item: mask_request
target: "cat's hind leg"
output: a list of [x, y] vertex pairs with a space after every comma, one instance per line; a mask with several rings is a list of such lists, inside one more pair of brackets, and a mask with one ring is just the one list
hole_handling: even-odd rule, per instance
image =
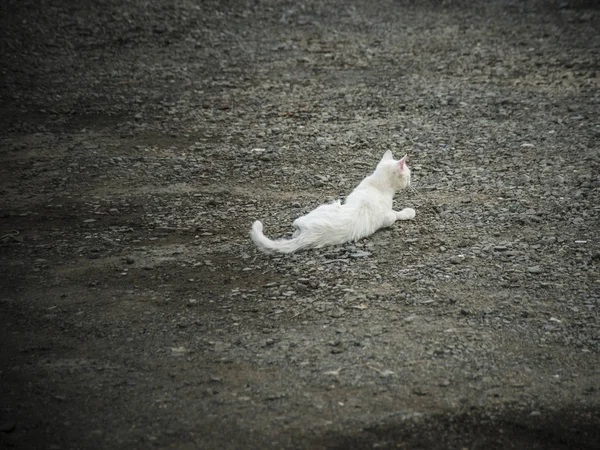
[[395, 212], [397, 221], [398, 220], [410, 220], [414, 218], [416, 214], [415, 210], [411, 208], [406, 208], [401, 211], [397, 212], [396, 210]]

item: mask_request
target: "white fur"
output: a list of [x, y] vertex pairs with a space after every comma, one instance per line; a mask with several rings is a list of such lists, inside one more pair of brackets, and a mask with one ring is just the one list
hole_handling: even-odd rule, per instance
[[395, 192], [410, 186], [410, 171], [406, 163], [406, 156], [398, 161], [394, 160], [392, 153], [388, 150], [383, 156], [375, 171], [363, 180], [347, 198], [343, 204], [339, 201], [320, 206], [306, 215], [295, 220], [293, 224], [296, 230], [291, 239], [270, 240], [263, 233], [263, 225], [259, 220], [253, 223], [250, 236], [259, 249], [266, 253], [280, 252], [291, 253], [304, 248], [317, 248], [358, 240], [372, 234], [380, 228], [391, 226], [396, 220], [409, 220], [415, 217], [415, 209], [406, 208], [399, 212], [393, 210], [393, 199]]

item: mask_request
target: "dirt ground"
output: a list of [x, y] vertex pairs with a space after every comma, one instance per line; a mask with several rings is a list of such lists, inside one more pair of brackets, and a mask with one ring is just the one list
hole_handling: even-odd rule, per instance
[[[586, 1], [302, 1], [100, 0], [93, 2], [7, 0], [0, 3], [0, 344], [0, 448], [15, 449], [599, 449], [600, 443], [600, 10]], [[294, 219], [319, 204], [348, 194], [388, 148], [409, 158], [415, 190], [397, 195], [396, 208], [415, 207], [417, 216], [356, 243], [282, 256], [267, 256], [256, 251], [248, 236], [252, 221], [262, 219], [268, 237], [288, 236]]]

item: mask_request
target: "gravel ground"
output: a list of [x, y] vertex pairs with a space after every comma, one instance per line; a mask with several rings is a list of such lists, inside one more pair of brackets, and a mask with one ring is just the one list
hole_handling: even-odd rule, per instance
[[[12, 449], [421, 449], [600, 449], [600, 56], [600, 11], [593, 2], [516, 1], [211, 1], [105, 0], [89, 2], [7, 0], [0, 4], [0, 181], [0, 447]], [[292, 221], [321, 203], [345, 195], [370, 172], [386, 149], [408, 155], [416, 191], [398, 194], [395, 208], [413, 207], [418, 216], [356, 243], [282, 256], [262, 255], [247, 237], [253, 220], [262, 219], [269, 237], [290, 235]]]

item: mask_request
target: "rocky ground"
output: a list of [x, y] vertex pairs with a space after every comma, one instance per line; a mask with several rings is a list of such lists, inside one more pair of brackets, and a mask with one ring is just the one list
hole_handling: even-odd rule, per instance
[[[212, 1], [106, 0], [90, 2], [8, 0], [0, 5], [0, 38], [3, 63], [0, 69], [0, 268], [0, 447], [12, 449], [347, 449], [357, 448], [511, 449], [600, 449], [600, 121], [600, 12], [592, 2], [472, 1]], [[323, 202], [346, 195], [374, 166], [386, 149], [408, 155], [416, 191], [397, 195], [396, 208], [415, 207], [418, 216], [356, 243], [284, 256], [260, 255], [247, 237], [253, 219], [262, 219], [269, 237], [289, 235], [292, 220]]]

